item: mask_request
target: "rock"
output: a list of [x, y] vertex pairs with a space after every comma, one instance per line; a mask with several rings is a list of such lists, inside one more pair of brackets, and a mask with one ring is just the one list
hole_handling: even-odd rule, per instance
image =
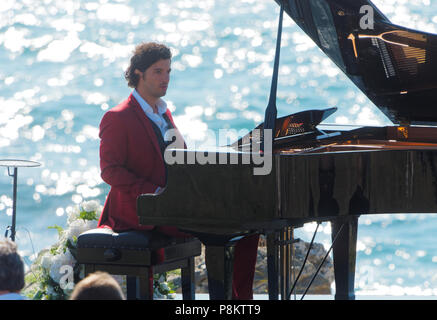
[[[321, 243], [313, 243], [313, 246], [308, 257], [308, 259], [296, 287], [297, 293], [303, 293], [314, 275], [315, 272], [326, 254], [326, 251]], [[311, 286], [307, 294], [331, 294], [331, 285], [334, 280], [334, 272], [332, 259], [328, 256]], [[309, 243], [302, 241], [298, 241], [294, 246], [295, 251], [294, 260], [294, 267], [295, 265], [294, 273], [297, 278], [309, 247]]]
[[[299, 294], [303, 293], [325, 255], [326, 251], [322, 244], [314, 243], [303, 271], [296, 287], [296, 293]], [[258, 249], [257, 261], [253, 286], [255, 294], [268, 294], [267, 271], [267, 249], [265, 245], [265, 241], [260, 241], [260, 245]], [[328, 256], [313, 283], [306, 294], [331, 294], [331, 285], [334, 280], [334, 276], [332, 259]], [[202, 254], [195, 258], [195, 267], [196, 293], [208, 293], [208, 287], [207, 274], [204, 256], [204, 246], [202, 246]], [[294, 244], [294, 277], [297, 277], [309, 247], [309, 243], [303, 241], [299, 241]], [[167, 281], [172, 281], [177, 288], [177, 293], [181, 292], [180, 284], [181, 280], [179, 275], [172, 273], [168, 275]]]

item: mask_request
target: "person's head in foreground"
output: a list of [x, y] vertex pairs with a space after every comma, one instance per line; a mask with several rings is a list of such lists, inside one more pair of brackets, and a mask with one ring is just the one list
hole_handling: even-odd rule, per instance
[[13, 300], [24, 299], [19, 293], [23, 288], [25, 284], [24, 275], [24, 264], [19, 254], [18, 253], [16, 244], [12, 241], [5, 238], [4, 240], [0, 240], [0, 300], [9, 299]]
[[97, 271], [89, 275], [78, 283], [75, 287], [70, 297], [70, 300], [124, 300], [124, 296], [119, 284], [112, 276], [105, 272]]

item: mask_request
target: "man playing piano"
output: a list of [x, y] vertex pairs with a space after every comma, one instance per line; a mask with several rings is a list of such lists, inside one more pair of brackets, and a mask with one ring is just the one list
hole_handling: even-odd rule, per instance
[[[171, 66], [171, 53], [169, 48], [164, 45], [155, 43], [142, 43], [136, 47], [125, 75], [129, 87], [135, 88], [127, 99], [105, 113], [100, 124], [100, 162], [102, 179], [111, 186], [99, 223], [99, 227], [110, 228], [117, 232], [132, 230], [154, 230], [175, 237], [191, 237], [173, 227], [167, 226], [139, 225], [136, 207], [136, 199], [141, 194], [162, 192], [166, 184], [166, 170], [163, 158], [163, 153], [167, 145], [165, 138], [168, 129], [174, 129], [179, 136], [176, 141], [183, 141], [174, 124], [171, 113], [162, 97], [166, 94], [170, 78]], [[258, 235], [252, 235], [241, 239], [237, 244], [235, 250], [233, 285], [233, 299], [253, 299], [252, 287], [257, 253]], [[184, 148], [186, 143], [177, 147]]]

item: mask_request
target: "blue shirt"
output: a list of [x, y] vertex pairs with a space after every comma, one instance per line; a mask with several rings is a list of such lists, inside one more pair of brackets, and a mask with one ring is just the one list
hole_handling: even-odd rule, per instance
[[167, 110], [167, 105], [164, 100], [160, 99], [157, 101], [157, 105], [158, 113], [154, 113], [153, 108], [142, 98], [135, 88], [132, 93], [132, 94], [138, 102], [143, 110], [150, 120], [154, 122], [160, 130], [164, 139], [165, 139], [165, 135], [168, 129], [168, 122], [164, 119], [163, 115]]
[[[132, 94], [138, 102], [148, 118], [154, 122], [160, 130], [162, 134], [163, 139], [165, 140], [165, 135], [168, 129], [168, 125], [167, 121], [163, 118], [163, 114], [167, 111], [167, 105], [164, 100], [160, 99], [158, 100], [157, 105], [158, 113], [154, 113], [153, 108], [142, 98], [135, 88], [132, 93]], [[155, 191], [155, 194], [158, 194], [162, 189], [159, 185]]]

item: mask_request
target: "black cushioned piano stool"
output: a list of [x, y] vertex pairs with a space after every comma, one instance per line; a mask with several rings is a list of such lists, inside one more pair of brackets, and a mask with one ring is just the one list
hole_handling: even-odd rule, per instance
[[104, 271], [114, 275], [127, 275], [127, 300], [139, 299], [153, 300], [153, 274], [165, 272], [176, 269], [181, 269], [181, 277], [182, 295], [184, 300], [195, 300], [194, 257], [201, 254], [201, 242], [195, 238], [187, 239], [172, 238], [154, 231], [130, 231], [118, 233], [106, 228], [97, 228], [83, 233], [78, 237], [77, 246], [77, 261], [85, 266], [85, 276], [96, 271]]

